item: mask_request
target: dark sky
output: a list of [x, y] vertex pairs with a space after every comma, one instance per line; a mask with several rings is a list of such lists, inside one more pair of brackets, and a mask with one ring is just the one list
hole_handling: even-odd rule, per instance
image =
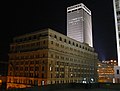
[[94, 47], [99, 56], [99, 59], [102, 60], [117, 59], [116, 48], [115, 43], [116, 45], [115, 37], [114, 20], [113, 11], [112, 0], [32, 0], [28, 0], [18, 1], [18, 0], [15, 2], [11, 1], [7, 2], [5, 0], [3, 4], [4, 6], [1, 11], [1, 17], [2, 23], [0, 37], [1, 42], [0, 47], [0, 61], [7, 61], [7, 55], [9, 48], [9, 43], [13, 42], [12, 41], [12, 38], [18, 35], [25, 34], [23, 33], [28, 33], [34, 31], [49, 27], [55, 30], [64, 34], [66, 34], [67, 29], [66, 18], [67, 15], [66, 12], [67, 7], [75, 4], [82, 3], [83, 3], [91, 10], [92, 14], [92, 18], [93, 34]]

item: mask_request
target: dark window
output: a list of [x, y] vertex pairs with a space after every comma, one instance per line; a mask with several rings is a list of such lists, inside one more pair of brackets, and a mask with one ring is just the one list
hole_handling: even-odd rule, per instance
[[36, 39], [36, 35], [35, 36], [34, 34], [33, 39]]
[[37, 61], [35, 61], [36, 64], [40, 64], [39, 63], [38, 59]]
[[51, 41], [51, 44], [53, 44], [53, 41]]
[[83, 48], [84, 50], [84, 45]]
[[44, 71], [44, 66], [42, 66], [42, 71]]
[[51, 73], [51, 77], [52, 79], [52, 75]]
[[117, 68], [117, 74], [119, 74], [119, 70]]
[[64, 39], [64, 42], [66, 42], [66, 39]]
[[73, 41], [73, 45], [76, 45], [74, 43]]
[[28, 67], [25, 67], [25, 71], [28, 71]]
[[70, 44], [71, 44], [70, 40], [69, 43]]
[[59, 78], [59, 74], [56, 74], [56, 78]]
[[60, 36], [60, 41], [62, 41], [62, 38]]
[[81, 48], [81, 44], [79, 47]]
[[31, 36], [27, 39], [31, 40]]
[[78, 47], [78, 44], [76, 44], [76, 47]]
[[54, 37], [55, 38], [57, 38], [56, 34]]
[[45, 44], [45, 40], [44, 39], [43, 44]]
[[39, 71], [39, 67], [35, 67], [35, 71]]
[[44, 78], [44, 73], [42, 73], [42, 78]]
[[120, 12], [120, 11], [118, 11], [117, 13], [119, 16]]
[[71, 11], [68, 11], [69, 14]]

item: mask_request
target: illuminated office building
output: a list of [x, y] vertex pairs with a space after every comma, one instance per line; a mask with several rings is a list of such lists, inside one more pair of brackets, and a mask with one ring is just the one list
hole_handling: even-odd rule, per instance
[[4, 76], [0, 75], [0, 90], [5, 89], [6, 89], [7, 76]]
[[117, 47], [118, 61], [118, 66], [120, 66], [120, 0], [113, 0], [114, 10], [115, 24], [116, 33]]
[[81, 4], [74, 5], [67, 8], [67, 36], [76, 40], [80, 42], [90, 44], [88, 45], [92, 47], [93, 46], [92, 37], [92, 25], [91, 12], [83, 3], [79, 3]]
[[111, 60], [107, 61], [103, 61], [98, 63], [98, 82], [108, 82], [106, 83], [110, 82], [108, 83], [113, 83], [114, 77], [114, 66], [117, 66], [118, 64], [116, 60]]
[[88, 44], [79, 42], [53, 30], [48, 28], [49, 29], [45, 29], [27, 34], [22, 35], [14, 38], [13, 41], [10, 46], [9, 61], [11, 64], [10, 63], [8, 69], [7, 88], [23, 88], [30, 87], [36, 85], [40, 86], [41, 85], [53, 84], [68, 83], [86, 83], [90, 82], [92, 83], [97, 82], [98, 78], [97, 77], [97, 68], [98, 56], [96, 52], [95, 54], [94, 48], [89, 46]]

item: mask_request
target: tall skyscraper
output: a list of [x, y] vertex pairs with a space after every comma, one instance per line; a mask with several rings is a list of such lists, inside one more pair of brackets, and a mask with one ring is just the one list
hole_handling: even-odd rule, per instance
[[83, 3], [79, 3], [81, 4], [74, 5], [67, 8], [67, 36], [76, 40], [80, 42], [83, 42], [89, 44], [89, 46], [93, 47], [91, 46], [93, 46], [92, 39], [92, 29], [91, 12]]
[[114, 11], [115, 23], [116, 35], [117, 47], [118, 61], [118, 66], [115, 66], [114, 69], [114, 75], [115, 77], [114, 82], [116, 83], [120, 83], [120, 0], [113, 0]]
[[118, 61], [118, 66], [120, 66], [120, 0], [113, 0], [114, 10], [115, 23], [116, 33], [117, 47]]

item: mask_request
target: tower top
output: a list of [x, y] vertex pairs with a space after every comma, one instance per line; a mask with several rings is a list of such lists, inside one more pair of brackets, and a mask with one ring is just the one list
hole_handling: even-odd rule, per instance
[[72, 12], [73, 10], [77, 10], [81, 8], [85, 10], [85, 11], [91, 15], [91, 11], [82, 3], [74, 5], [73, 6], [67, 7], [67, 12]]

